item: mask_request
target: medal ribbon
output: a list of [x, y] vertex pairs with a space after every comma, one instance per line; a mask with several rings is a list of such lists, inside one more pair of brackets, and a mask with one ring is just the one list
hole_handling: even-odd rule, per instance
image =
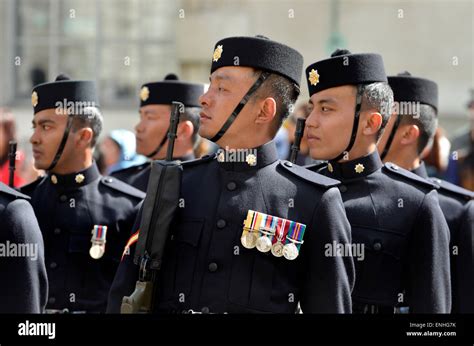
[[287, 235], [293, 233], [298, 224], [296, 222], [288, 220], [287, 224], [288, 224], [282, 235], [282, 242], [284, 245], [288, 242], [287, 237]]
[[107, 226], [95, 225], [94, 226], [92, 240], [93, 242], [97, 242], [103, 244], [107, 241], [106, 240]]

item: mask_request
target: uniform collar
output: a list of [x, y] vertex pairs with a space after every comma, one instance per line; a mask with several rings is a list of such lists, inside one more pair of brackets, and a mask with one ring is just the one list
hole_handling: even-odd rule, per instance
[[215, 156], [215, 157], [220, 167], [226, 170], [233, 171], [249, 171], [262, 168], [277, 161], [278, 159], [278, 154], [275, 143], [273, 140], [263, 145], [256, 148], [248, 149], [244, 149], [226, 150], [220, 147]]
[[100, 173], [97, 166], [95, 161], [90, 167], [82, 171], [74, 173], [62, 175], [53, 173], [48, 174], [47, 178], [52, 185], [64, 188], [76, 188], [81, 186], [86, 185], [100, 177]]
[[345, 180], [359, 178], [367, 176], [372, 173], [381, 168], [383, 164], [377, 151], [372, 152], [372, 153], [354, 160], [341, 162], [329, 161], [327, 167], [327, 176], [336, 179], [341, 180]]
[[424, 162], [421, 162], [420, 166], [416, 168], [411, 171], [412, 172], [417, 175], [424, 178], [428, 178], [429, 177]]
[[178, 160], [183, 161], [187, 161], [195, 159], [195, 157], [194, 153], [190, 153], [192, 154], [185, 155], [181, 157], [175, 159]]

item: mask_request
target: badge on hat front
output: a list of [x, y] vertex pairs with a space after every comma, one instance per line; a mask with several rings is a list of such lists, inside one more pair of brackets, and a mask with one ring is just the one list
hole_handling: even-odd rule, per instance
[[89, 253], [90, 255], [93, 259], [99, 259], [102, 257], [105, 252], [106, 235], [107, 231], [107, 226], [99, 225], [94, 225], [92, 232], [91, 244], [92, 243]]

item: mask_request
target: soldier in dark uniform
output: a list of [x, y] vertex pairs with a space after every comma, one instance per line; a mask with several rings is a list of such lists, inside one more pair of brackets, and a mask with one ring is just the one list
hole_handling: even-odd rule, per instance
[[36, 168], [45, 170], [48, 174], [21, 189], [23, 193], [29, 195], [43, 235], [45, 246], [45, 253], [49, 284], [48, 312], [59, 312], [65, 309], [71, 312], [104, 312], [106, 307], [108, 291], [135, 218], [138, 204], [144, 197], [144, 193], [114, 178], [101, 176], [95, 163], [92, 158], [94, 146], [102, 128], [102, 116], [98, 107], [95, 84], [89, 81], [74, 81], [65, 76], [59, 76], [55, 82], [38, 85], [33, 89], [32, 102], [34, 109], [32, 144]]
[[408, 305], [412, 312], [440, 313], [449, 312], [451, 303], [449, 257], [449, 231], [439, 206], [433, 184], [393, 164], [383, 165], [376, 149], [376, 143], [389, 117], [394, 95], [388, 85], [381, 55], [374, 54], [352, 54], [346, 50], [336, 50], [330, 58], [311, 64], [306, 70], [312, 111], [306, 122], [306, 133], [312, 158], [329, 161], [309, 168], [342, 182], [340, 189], [349, 221], [352, 227], [352, 241], [360, 248], [356, 262], [356, 283], [352, 296], [354, 313], [393, 313], [397, 304]]
[[[343, 246], [350, 246], [350, 230], [337, 185], [338, 181], [310, 172], [287, 161], [279, 162], [273, 138], [298, 97], [303, 58], [296, 50], [261, 36], [225, 38], [217, 43], [213, 54], [209, 90], [199, 98], [202, 106], [200, 135], [217, 143], [221, 147], [216, 154], [183, 163], [181, 194], [185, 206], [178, 209], [171, 231], [163, 263], [157, 282], [155, 311], [167, 313], [193, 312], [212, 313], [236, 312], [245, 313], [294, 313], [299, 301], [304, 312], [327, 312], [342, 313], [351, 311], [350, 294], [354, 280], [352, 256], [326, 256], [326, 247], [334, 242]], [[139, 269], [133, 262], [135, 235], [130, 242], [130, 255], [125, 255], [111, 289], [108, 311], [118, 313], [123, 296], [132, 294]]]
[[[159, 160], [165, 158], [168, 146], [167, 137], [172, 101], [181, 102], [185, 107], [180, 116], [180, 122], [174, 148], [174, 158], [183, 161], [195, 159], [193, 150], [199, 139], [199, 97], [204, 91], [204, 85], [179, 81], [177, 76], [173, 74], [168, 74], [163, 81], [144, 84], [140, 92], [140, 120], [136, 127], [137, 153], [144, 155], [151, 159]], [[150, 173], [150, 162], [113, 172], [112, 176], [117, 178], [145, 192], [147, 187]]]
[[0, 183], [0, 280], [0, 313], [40, 313], [44, 311], [48, 294], [48, 284], [44, 259], [44, 252], [43, 239], [33, 210], [28, 202], [29, 197], [20, 193], [4, 184]]
[[450, 231], [451, 279], [452, 285], [452, 312], [474, 313], [474, 250], [473, 245], [474, 229], [473, 216], [474, 210], [472, 206], [473, 192], [442, 180], [428, 177], [427, 171], [421, 157], [423, 152], [432, 140], [437, 128], [438, 90], [437, 84], [430, 80], [411, 76], [408, 72], [387, 78], [394, 93], [394, 98], [398, 106], [389, 121], [386, 129], [378, 145], [379, 151], [384, 162], [390, 161], [438, 185], [439, 203], [448, 224]]

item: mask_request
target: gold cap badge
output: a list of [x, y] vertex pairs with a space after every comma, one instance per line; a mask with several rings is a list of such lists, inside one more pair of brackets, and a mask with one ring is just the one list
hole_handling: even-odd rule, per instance
[[38, 95], [36, 91], [33, 91], [32, 95], [31, 96], [31, 102], [33, 107], [37, 107], [36, 106], [38, 103]]
[[140, 93], [140, 98], [142, 101], [146, 101], [149, 97], [150, 92], [148, 87], [145, 86], [141, 88]]
[[312, 69], [309, 73], [309, 75], [308, 79], [311, 85], [315, 86], [316, 85], [319, 83], [319, 77], [320, 77], [317, 71], [317, 70]]
[[218, 45], [215, 50], [213, 54], [213, 61], [216, 62], [220, 59], [223, 51], [223, 45]]

